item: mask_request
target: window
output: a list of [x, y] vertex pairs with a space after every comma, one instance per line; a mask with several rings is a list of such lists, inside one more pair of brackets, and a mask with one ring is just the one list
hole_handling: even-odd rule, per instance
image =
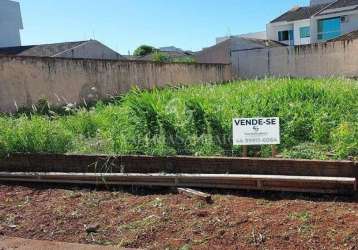
[[318, 20], [318, 40], [329, 40], [337, 37], [341, 35], [341, 17], [336, 17], [338, 18], [333, 18]]
[[308, 26], [304, 27], [300, 27], [300, 38], [309, 38], [310, 36], [310, 27]]
[[289, 37], [289, 31], [279, 31], [278, 33], [279, 41], [286, 41], [290, 40]]
[[292, 44], [293, 46], [294, 39], [294, 35], [293, 30], [287, 30], [285, 31], [279, 31], [278, 34], [279, 41], [289, 41], [291, 46]]

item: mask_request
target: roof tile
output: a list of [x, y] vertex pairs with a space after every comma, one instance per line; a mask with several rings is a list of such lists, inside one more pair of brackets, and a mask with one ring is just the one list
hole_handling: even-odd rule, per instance
[[63, 52], [67, 50], [78, 46], [82, 44], [88, 42], [86, 41], [80, 41], [76, 42], [72, 42], [56, 43], [52, 44], [34, 45], [24, 46], [10, 47], [0, 48], [0, 55], [10, 55], [29, 56], [50, 57], [54, 56], [59, 53]]
[[328, 6], [327, 4], [320, 4], [322, 5], [317, 5], [306, 7], [300, 7], [297, 9], [288, 11], [282, 15], [270, 22], [273, 23], [287, 21], [287, 22], [299, 20], [308, 19], [312, 16], [320, 11], [324, 8]]

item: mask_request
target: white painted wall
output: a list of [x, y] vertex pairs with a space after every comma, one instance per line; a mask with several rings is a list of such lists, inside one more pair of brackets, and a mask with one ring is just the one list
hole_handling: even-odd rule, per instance
[[[294, 31], [294, 45], [301, 45], [310, 44], [311, 42], [311, 38], [303, 38], [303, 40], [300, 36], [300, 28], [303, 27], [310, 26], [311, 24], [310, 19], [306, 19], [304, 20], [300, 20], [292, 22], [287, 22], [271, 23], [267, 25], [267, 33], [268, 39], [274, 40], [278, 41], [278, 33], [279, 31], [292, 30]], [[289, 45], [288, 42], [283, 42], [285, 43]]]
[[[276, 23], [269, 23], [267, 26], [267, 37], [270, 41], [271, 40], [279, 41], [278, 33], [279, 31], [294, 30], [294, 25], [291, 21], [291, 23], [287, 22], [280, 22]], [[281, 41], [281, 42], [286, 44], [289, 45], [289, 41]]]
[[348, 22], [344, 23], [341, 24], [341, 28], [342, 34], [348, 33], [353, 31], [358, 30], [358, 12], [354, 12], [356, 13], [350, 13], [352, 14], [348, 15]]
[[303, 27], [309, 26], [309, 28], [311, 24], [310, 19], [305, 19], [307, 20], [303, 20], [295, 21], [294, 24], [294, 45], [303, 45], [310, 44], [311, 42], [311, 38], [301, 38], [300, 35], [300, 28]]
[[[267, 35], [268, 39], [274, 40], [278, 41], [278, 32], [285, 30], [294, 30], [294, 45], [303, 45], [307, 44], [320, 42], [317, 35], [318, 31], [318, 21], [322, 19], [331, 18], [336, 17], [347, 16], [348, 21], [341, 24], [341, 35], [354, 31], [358, 30], [358, 11], [351, 11], [349, 12], [323, 15], [321, 16], [315, 16], [310, 19], [294, 21], [295, 22], [289, 22], [269, 23], [267, 26]], [[302, 39], [300, 37], [300, 27], [310, 26], [311, 33], [311, 37]]]
[[7, 0], [0, 0], [0, 47], [4, 47], [19, 46], [21, 45], [20, 30], [23, 29], [23, 25], [22, 20], [20, 6], [18, 2]]

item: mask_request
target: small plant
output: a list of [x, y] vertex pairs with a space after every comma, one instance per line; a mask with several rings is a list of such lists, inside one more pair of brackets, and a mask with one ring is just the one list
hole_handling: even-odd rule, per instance
[[262, 233], [258, 231], [254, 228], [253, 227], [251, 234], [251, 240], [250, 238], [249, 242], [257, 247], [263, 244], [266, 240], [266, 236]]
[[289, 217], [292, 221], [292, 219], [297, 219], [304, 223], [310, 222], [309, 221], [311, 218], [311, 216], [309, 212], [307, 211], [301, 211], [303, 212], [294, 213], [290, 214]]
[[140, 220], [134, 221], [127, 224], [121, 225], [118, 230], [120, 231], [125, 230], [130, 230], [135, 232], [138, 231], [145, 231], [152, 227], [153, 227], [159, 222], [160, 218], [153, 215], [152, 215], [150, 216], [149, 216]]
[[193, 248], [188, 244], [187, 244], [183, 245], [183, 246], [178, 249], [180, 250], [190, 250]]
[[298, 220], [300, 221], [300, 225], [297, 227], [299, 233], [306, 234], [310, 233], [312, 229], [312, 225], [310, 224], [311, 220], [311, 214], [307, 211], [303, 211], [301, 212], [289, 214], [289, 218], [292, 220]]
[[47, 99], [43, 98], [39, 100], [37, 104], [33, 107], [35, 113], [45, 114], [49, 114], [49, 112], [51, 109], [51, 107]]

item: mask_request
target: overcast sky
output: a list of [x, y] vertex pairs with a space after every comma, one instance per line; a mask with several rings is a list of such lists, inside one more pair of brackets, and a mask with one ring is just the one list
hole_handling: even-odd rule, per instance
[[99, 40], [122, 54], [126, 54], [142, 44], [147, 44], [159, 47], [173, 45], [188, 50], [199, 50], [215, 43], [215, 38], [219, 36], [232, 35], [265, 30], [266, 23], [296, 5], [308, 5], [309, 0], [19, 0], [21, 5], [24, 27], [22, 34], [23, 45], [94, 39]]

